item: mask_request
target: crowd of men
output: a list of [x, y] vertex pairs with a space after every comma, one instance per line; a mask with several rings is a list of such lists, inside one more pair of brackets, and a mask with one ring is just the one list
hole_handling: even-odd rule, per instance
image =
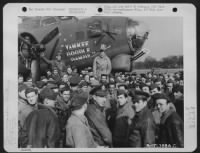
[[183, 127], [184, 115], [184, 91], [183, 72], [169, 73], [156, 73], [152, 71], [140, 74], [135, 72], [129, 73], [125, 73], [119, 72], [107, 74], [102, 74], [100, 78], [96, 78], [91, 67], [86, 68], [79, 71], [76, 67], [68, 65], [64, 70], [55, 67], [51, 70], [47, 70], [45, 75], [41, 77], [40, 81], [33, 83], [31, 78], [24, 79], [22, 75], [18, 76], [19, 91], [18, 108], [19, 113], [18, 120], [18, 147], [23, 148], [70, 148], [74, 148], [78, 147], [87, 148], [106, 147], [104, 148], [137, 147], [184, 147], [184, 131]]

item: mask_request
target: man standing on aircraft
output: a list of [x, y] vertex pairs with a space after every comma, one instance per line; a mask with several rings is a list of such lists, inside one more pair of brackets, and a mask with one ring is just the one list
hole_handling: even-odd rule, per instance
[[100, 53], [100, 55], [95, 58], [93, 64], [93, 71], [95, 76], [99, 81], [100, 79], [102, 74], [104, 74], [109, 75], [112, 69], [112, 67], [111, 62], [109, 58], [105, 53], [104, 51], [110, 47], [106, 47], [106, 45], [105, 44], [101, 44]]
[[60, 60], [62, 59], [61, 53], [57, 53], [56, 55], [56, 59], [54, 60], [50, 60], [46, 58], [44, 53], [41, 53], [40, 57], [41, 55], [41, 57], [46, 63], [51, 65], [53, 71], [53, 68], [57, 68], [59, 72], [59, 73], [61, 76], [63, 72], [66, 68], [66, 66], [64, 62], [65, 61]]

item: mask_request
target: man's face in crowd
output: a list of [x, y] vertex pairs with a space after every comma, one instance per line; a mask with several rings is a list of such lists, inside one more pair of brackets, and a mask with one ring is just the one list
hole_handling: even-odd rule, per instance
[[151, 82], [149, 81], [145, 83], [147, 84], [145, 85], [150, 86], [151, 84]]
[[174, 83], [167, 83], [167, 85], [168, 91], [172, 92], [173, 84]]
[[153, 78], [157, 78], [157, 75], [155, 74], [154, 73]]
[[150, 73], [148, 73], [148, 78], [152, 78], [152, 74]]
[[184, 81], [182, 80], [181, 79], [179, 83], [182, 87], [184, 85]]
[[106, 82], [107, 81], [107, 77], [105, 76], [101, 76], [101, 80], [102, 82]]
[[131, 81], [127, 80], [125, 82], [127, 85], [131, 83], [129, 82]]
[[65, 84], [60, 84], [59, 87], [59, 89], [61, 89], [65, 87]]
[[67, 74], [63, 75], [63, 79], [62, 77], [63, 82], [68, 82], [68, 75]]
[[53, 100], [46, 98], [44, 100], [44, 105], [51, 107], [53, 107], [54, 109], [56, 102], [56, 100]]
[[118, 95], [117, 98], [118, 101], [120, 106], [123, 106], [127, 101], [127, 97], [126, 99], [125, 95], [121, 94], [123, 95]]
[[90, 75], [85, 75], [84, 80], [87, 82], [89, 82], [90, 77], [88, 76]]
[[169, 110], [169, 106], [166, 99], [157, 99], [156, 102], [158, 109], [160, 113], [163, 113]]
[[94, 95], [94, 99], [98, 104], [99, 106], [104, 107], [106, 102], [106, 97], [102, 97]]
[[78, 85], [74, 86], [71, 86], [71, 90], [73, 91], [77, 91], [78, 89]]
[[35, 92], [31, 92], [27, 94], [26, 97], [28, 101], [29, 104], [31, 105], [35, 105], [37, 102], [38, 98], [38, 94], [35, 93]]
[[146, 81], [147, 80], [143, 77], [142, 76], [141, 80], [144, 84]]
[[61, 59], [61, 55], [57, 55], [56, 57], [57, 61], [60, 61]]
[[122, 81], [123, 80], [125, 80], [125, 75], [123, 73], [121, 76]]
[[47, 75], [51, 75], [51, 71], [47, 71]]
[[95, 80], [95, 78], [94, 77], [90, 77], [90, 82]]
[[67, 69], [67, 73], [70, 74], [72, 73], [72, 71], [71, 67], [68, 67]]
[[24, 81], [24, 79], [21, 75], [18, 79], [18, 83], [23, 83]]
[[88, 86], [83, 86], [81, 89], [83, 90], [81, 91], [88, 92]]
[[151, 95], [153, 95], [157, 93], [160, 93], [158, 89], [159, 88], [155, 88], [151, 90]]
[[115, 79], [112, 77], [110, 77], [109, 81], [110, 79], [110, 82], [115, 82]]
[[74, 73], [77, 73], [78, 71], [77, 67], [76, 69], [75, 67], [73, 70]]
[[125, 86], [119, 86], [118, 88], [121, 90], [126, 90]]
[[57, 93], [59, 92], [59, 88], [55, 87], [57, 88], [53, 88], [53, 90], [56, 94]]
[[180, 78], [180, 75], [181, 74], [177, 73], [174, 75], [178, 78]]
[[174, 92], [174, 97], [177, 101], [178, 100], [183, 98], [183, 94], [179, 91], [178, 92]]
[[149, 87], [148, 86], [144, 86], [142, 89], [142, 91], [147, 92], [145, 93], [150, 93]]
[[104, 85], [102, 85], [101, 88], [102, 90], [106, 90], [106, 86]]
[[26, 99], [25, 90], [26, 89], [22, 90], [23, 91], [19, 92], [19, 96], [24, 99]]
[[55, 69], [53, 72], [55, 76], [56, 75], [58, 74], [58, 70]]
[[100, 52], [100, 57], [103, 58], [105, 56], [105, 52], [103, 51]]
[[115, 85], [114, 84], [110, 84], [109, 87], [110, 92], [113, 93], [115, 89]]
[[63, 91], [63, 93], [61, 95], [63, 98], [65, 102], [69, 102], [68, 101], [70, 98], [70, 91]]
[[139, 112], [146, 106], [147, 102], [142, 100], [143, 99], [137, 99], [139, 100], [134, 100], [135, 111], [138, 112]]
[[163, 87], [162, 84], [162, 82], [160, 81], [154, 83], [156, 84], [156, 85], [161, 88]]

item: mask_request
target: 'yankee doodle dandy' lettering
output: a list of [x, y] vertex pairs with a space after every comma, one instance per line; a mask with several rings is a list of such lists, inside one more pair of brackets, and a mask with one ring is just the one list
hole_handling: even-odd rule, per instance
[[65, 47], [67, 50], [71, 50], [79, 48], [83, 48], [88, 47], [89, 43], [89, 41], [85, 41], [83, 42], [79, 42], [66, 45], [65, 46]]
[[70, 59], [72, 62], [85, 59], [89, 58], [91, 56], [89, 52], [90, 52], [89, 43], [89, 41], [83, 41], [85, 42], [81, 42], [69, 44], [65, 45], [66, 51], [66, 53], [65, 53], [67, 57], [71, 57]]

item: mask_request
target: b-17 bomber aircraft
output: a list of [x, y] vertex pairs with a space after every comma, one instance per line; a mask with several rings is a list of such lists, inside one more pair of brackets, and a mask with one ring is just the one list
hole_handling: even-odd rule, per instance
[[95, 16], [79, 19], [77, 17], [69, 16], [46, 16], [44, 17], [22, 17], [22, 22], [18, 26], [19, 45], [18, 50], [19, 54], [18, 61], [18, 72], [24, 75], [27, 75], [31, 73], [33, 81], [39, 80], [41, 73], [45, 72], [49, 65], [40, 59], [40, 54], [44, 52], [46, 58], [50, 60], [55, 59], [56, 54], [61, 52], [62, 59], [66, 65], [76, 66], [78, 68], [82, 68], [92, 66], [94, 58], [99, 55], [100, 47], [102, 43], [107, 45], [109, 47], [105, 52], [111, 60], [113, 71], [132, 71], [132, 62], [144, 55], [148, 51], [142, 48], [149, 34], [149, 30], [145, 24], [128, 17]]

